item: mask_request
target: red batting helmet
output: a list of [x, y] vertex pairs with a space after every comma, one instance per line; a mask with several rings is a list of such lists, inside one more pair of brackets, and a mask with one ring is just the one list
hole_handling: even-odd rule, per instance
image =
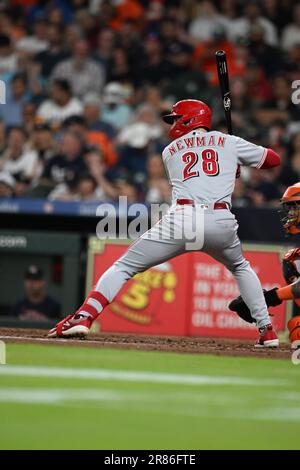
[[210, 131], [211, 125], [211, 109], [203, 102], [198, 100], [188, 99], [179, 101], [173, 105], [171, 114], [163, 116], [163, 120], [167, 123], [172, 125], [170, 129], [169, 134], [172, 139], [175, 139], [185, 134], [198, 127], [203, 127]]

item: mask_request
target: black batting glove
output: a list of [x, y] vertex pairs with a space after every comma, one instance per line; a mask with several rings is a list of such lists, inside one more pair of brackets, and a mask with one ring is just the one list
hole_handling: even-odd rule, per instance
[[274, 307], [280, 305], [282, 302], [282, 300], [280, 300], [277, 294], [277, 292], [278, 288], [276, 287], [268, 291], [264, 291], [264, 295], [266, 302], [267, 306], [271, 306]]
[[240, 295], [239, 297], [238, 297], [231, 301], [228, 307], [231, 311], [235, 311], [238, 315], [241, 318], [245, 321], [249, 323], [256, 323], [256, 322], [251, 315], [250, 311], [249, 309], [244, 301]]

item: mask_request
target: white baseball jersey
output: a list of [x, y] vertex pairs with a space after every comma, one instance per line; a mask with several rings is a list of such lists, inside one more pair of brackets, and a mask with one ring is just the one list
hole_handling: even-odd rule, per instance
[[231, 196], [234, 189], [237, 166], [242, 165], [260, 168], [265, 160], [267, 149], [249, 142], [241, 138], [216, 131], [205, 132], [194, 130], [170, 143], [164, 150], [162, 155], [165, 167], [172, 186], [172, 192], [173, 204], [178, 199], [191, 199], [199, 203], [211, 203], [223, 201], [231, 205]]

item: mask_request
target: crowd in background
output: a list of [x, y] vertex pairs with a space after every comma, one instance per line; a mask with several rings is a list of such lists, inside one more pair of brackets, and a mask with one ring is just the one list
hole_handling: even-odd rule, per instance
[[300, 79], [300, 3], [290, 0], [222, 0], [216, 1], [202, 0], [10, 0], [0, 2], [0, 77], [7, 85], [7, 104], [0, 104], [0, 197], [45, 198], [64, 201], [115, 200], [121, 195], [128, 197], [129, 201], [170, 202], [171, 192], [160, 155], [164, 147], [169, 143], [168, 126], [160, 119], [177, 100], [187, 98], [201, 99], [213, 107], [213, 128], [226, 132], [215, 63], [215, 50], [226, 50], [230, 75], [233, 109], [232, 116], [234, 133], [258, 144], [273, 148], [282, 157], [282, 166], [269, 171], [243, 168], [241, 178], [237, 179], [233, 200], [235, 207], [276, 205], [283, 190], [300, 179], [300, 105], [292, 101], [292, 92], [297, 98], [297, 90], [292, 88], [292, 82]]

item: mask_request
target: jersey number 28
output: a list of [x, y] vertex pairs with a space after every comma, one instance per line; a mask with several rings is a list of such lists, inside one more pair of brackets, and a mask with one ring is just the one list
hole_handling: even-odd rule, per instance
[[[218, 153], [213, 149], [204, 149], [201, 153], [202, 165], [202, 169], [203, 173], [209, 176], [215, 176], [219, 174]], [[185, 165], [183, 172], [183, 181], [199, 176], [199, 171], [194, 169], [199, 159], [198, 154], [190, 151], [182, 155], [182, 160]]]

